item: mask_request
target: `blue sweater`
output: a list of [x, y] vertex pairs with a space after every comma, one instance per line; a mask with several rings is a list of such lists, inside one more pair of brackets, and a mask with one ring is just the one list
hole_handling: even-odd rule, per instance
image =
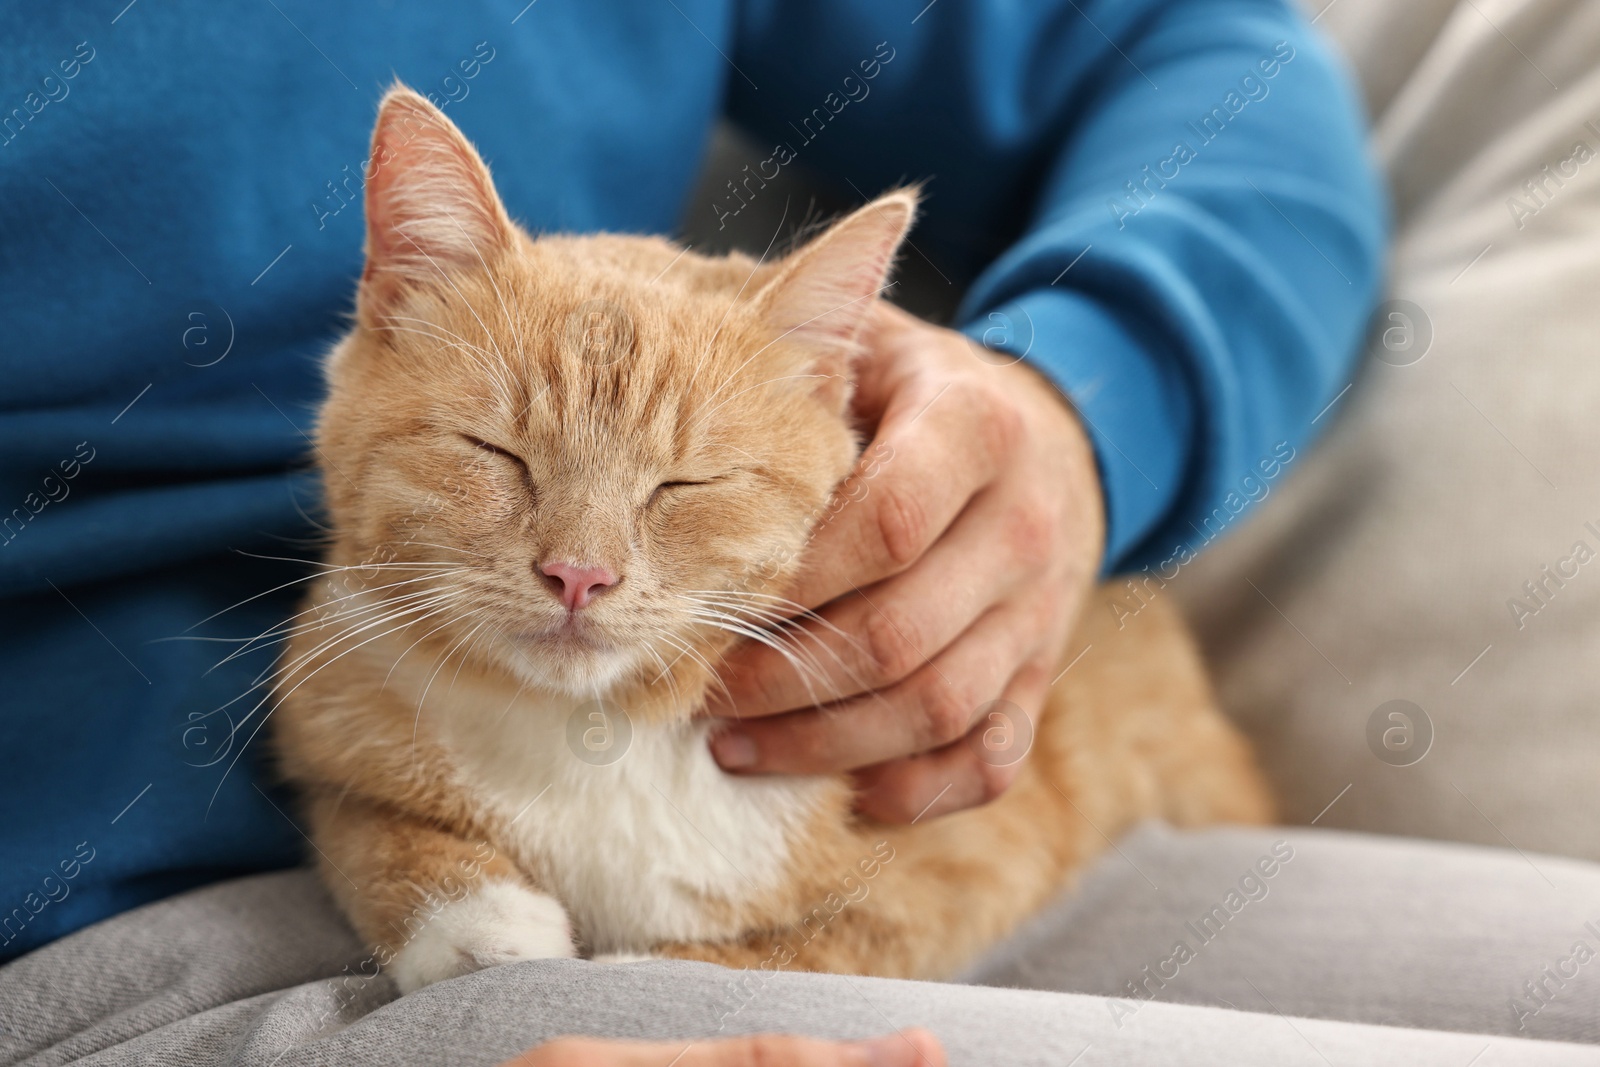
[[512, 213], [533, 230], [670, 232], [681, 218], [713, 123], [726, 114], [772, 151], [718, 202], [718, 213], [741, 211], [768, 178], [797, 162], [871, 194], [908, 179], [930, 181], [917, 247], [971, 286], [957, 324], [990, 345], [1026, 356], [1071, 394], [1093, 432], [1110, 513], [1108, 567], [1174, 570], [1267, 490], [1346, 382], [1379, 277], [1385, 215], [1347, 80], [1286, 0], [861, 0], [465, 0], [452, 4], [93, 0], [89, 3], [11, 5], [0, 16], [0, 767], [0, 959], [120, 910], [219, 877], [294, 863], [307, 847], [247, 725], [230, 732], [252, 699], [206, 717], [251, 687], [270, 652], [210, 669], [232, 645], [172, 637], [238, 638], [292, 612], [296, 586], [270, 593], [199, 627], [212, 613], [301, 575], [314, 546], [317, 487], [305, 464], [322, 354], [346, 321], [362, 259], [361, 164], [380, 91], [397, 77], [431, 95], [484, 151]]

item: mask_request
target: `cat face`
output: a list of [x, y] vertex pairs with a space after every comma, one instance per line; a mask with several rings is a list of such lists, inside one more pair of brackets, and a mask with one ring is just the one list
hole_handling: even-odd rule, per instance
[[759, 265], [744, 257], [707, 260], [658, 239], [615, 236], [530, 238], [511, 223], [476, 152], [442, 113], [408, 90], [396, 89], [380, 109], [367, 188], [368, 260], [358, 299], [357, 327], [329, 360], [330, 396], [319, 421], [318, 450], [336, 535], [333, 563], [401, 563], [363, 591], [411, 612], [405, 636], [419, 658], [458, 655], [536, 687], [577, 696], [601, 695], [629, 685], [703, 686], [709, 666], [734, 635], [788, 614], [777, 599], [833, 489], [852, 467], [858, 445], [845, 416], [856, 337], [915, 210], [910, 193], [894, 193], [857, 212], [784, 261]]

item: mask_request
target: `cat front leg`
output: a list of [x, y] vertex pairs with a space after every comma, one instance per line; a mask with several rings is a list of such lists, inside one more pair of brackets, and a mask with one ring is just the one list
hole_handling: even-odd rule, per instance
[[508, 879], [489, 879], [464, 898], [444, 904], [396, 954], [389, 969], [403, 994], [433, 983], [492, 966], [522, 960], [575, 956], [567, 912], [555, 898]]
[[497, 852], [489, 842], [451, 834], [412, 816], [355, 798], [321, 797], [313, 805], [313, 839], [320, 854], [324, 878], [360, 935], [375, 948], [376, 960], [391, 974], [402, 993], [495, 965], [529, 959], [574, 957], [576, 953], [571, 923], [564, 907]]

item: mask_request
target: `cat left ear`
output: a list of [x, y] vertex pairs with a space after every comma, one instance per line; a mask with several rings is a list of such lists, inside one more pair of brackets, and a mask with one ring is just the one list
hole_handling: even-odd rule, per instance
[[381, 314], [390, 309], [408, 285], [440, 284], [451, 271], [485, 267], [514, 242], [514, 231], [486, 166], [462, 132], [440, 110], [412, 90], [398, 85], [384, 96], [375, 128], [365, 190], [367, 225], [367, 260], [361, 287], [362, 312]]
[[755, 300], [757, 310], [784, 341], [812, 350], [814, 373], [826, 376], [818, 390], [828, 399], [841, 401], [848, 393], [850, 363], [855, 354], [859, 332], [877, 296], [882, 292], [895, 254], [914, 222], [917, 206], [916, 190], [904, 189], [881, 197], [847, 216], [788, 259]]

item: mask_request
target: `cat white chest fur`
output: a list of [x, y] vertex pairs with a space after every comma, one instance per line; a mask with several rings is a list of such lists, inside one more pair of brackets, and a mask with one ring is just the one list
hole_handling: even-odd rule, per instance
[[[514, 862], [533, 873], [567, 909], [584, 944], [595, 953], [643, 951], [659, 941], [721, 939], [742, 931], [731, 904], [768, 892], [785, 878], [793, 844], [830, 784], [826, 780], [785, 777], [734, 777], [718, 768], [705, 743], [711, 725], [703, 721], [663, 725], [594, 720], [580, 709], [576, 728], [568, 725], [578, 701], [534, 695], [463, 678], [427, 696], [418, 728], [444, 745], [454, 765], [459, 786], [511, 829], [502, 845]], [[610, 729], [612, 750], [599, 755], [583, 744], [584, 731]], [[607, 737], [590, 734], [604, 748]]]

